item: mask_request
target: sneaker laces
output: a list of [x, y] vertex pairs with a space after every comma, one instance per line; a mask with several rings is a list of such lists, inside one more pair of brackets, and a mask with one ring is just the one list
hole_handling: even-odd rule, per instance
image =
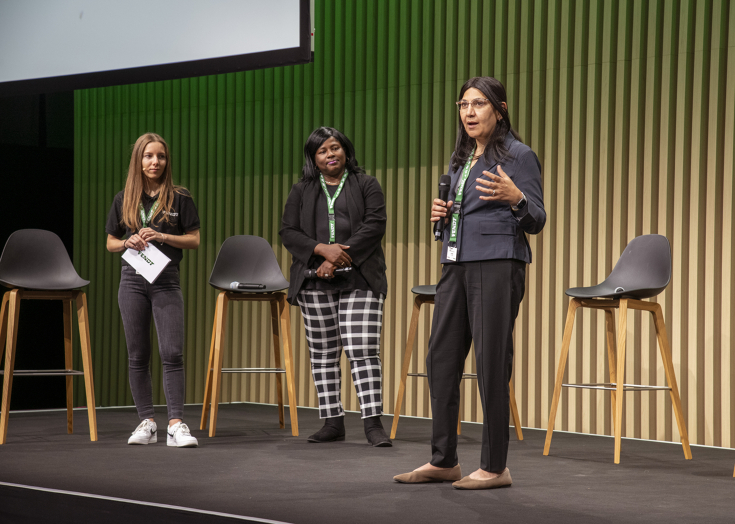
[[150, 419], [144, 419], [136, 428], [133, 432], [132, 434], [134, 434], [138, 432], [139, 431], [143, 431], [148, 428], [151, 424], [149, 420]]
[[179, 431], [182, 435], [187, 436], [191, 436], [190, 431], [190, 430], [186, 424], [182, 422], [179, 422], [172, 427], [173, 431], [172, 435], [176, 435]]

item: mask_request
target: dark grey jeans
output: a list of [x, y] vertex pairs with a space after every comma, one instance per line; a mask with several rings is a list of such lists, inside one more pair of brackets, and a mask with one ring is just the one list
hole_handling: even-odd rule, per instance
[[118, 302], [123, 322], [129, 359], [129, 381], [133, 397], [140, 419], [153, 418], [154, 414], [150, 368], [151, 350], [150, 328], [151, 316], [154, 320], [158, 337], [159, 351], [163, 366], [163, 382], [167, 403], [169, 420], [183, 418], [185, 383], [183, 360], [184, 334], [184, 303], [179, 281], [178, 267], [167, 267], [159, 276], [154, 284], [150, 284], [130, 266], [123, 265], [118, 296]]

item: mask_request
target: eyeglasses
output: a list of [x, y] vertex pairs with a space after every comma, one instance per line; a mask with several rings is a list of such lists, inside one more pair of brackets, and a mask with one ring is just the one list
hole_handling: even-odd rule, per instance
[[467, 111], [471, 105], [476, 110], [481, 110], [492, 104], [488, 99], [484, 98], [476, 98], [468, 101], [464, 99], [456, 102], [456, 104], [460, 112], [463, 111]]

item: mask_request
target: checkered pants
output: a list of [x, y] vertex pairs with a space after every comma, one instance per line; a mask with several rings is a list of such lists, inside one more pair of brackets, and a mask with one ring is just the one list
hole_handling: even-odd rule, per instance
[[320, 419], [345, 415], [341, 401], [341, 375], [340, 360], [342, 346], [350, 363], [353, 380], [361, 408], [362, 418], [382, 415], [382, 382], [381, 363], [379, 353], [383, 311], [383, 295], [377, 296], [370, 291], [359, 290], [351, 291], [325, 291], [303, 290], [298, 295], [298, 301], [304, 318], [307, 342], [309, 347], [313, 379], [317, 390], [320, 408]]

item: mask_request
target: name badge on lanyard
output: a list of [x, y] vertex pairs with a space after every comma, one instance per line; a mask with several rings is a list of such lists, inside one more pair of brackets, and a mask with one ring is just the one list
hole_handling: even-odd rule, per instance
[[343, 176], [337, 189], [333, 197], [330, 196], [324, 177], [320, 173], [320, 181], [327, 201], [329, 225], [329, 244], [334, 244], [336, 241], [336, 218], [334, 205], [342, 190], [348, 175], [347, 170]]
[[464, 187], [470, 173], [472, 161], [476, 148], [473, 148], [463, 169], [462, 175], [458, 184], [453, 208], [459, 211], [451, 213], [450, 226], [450, 237], [447, 252], [447, 259], [451, 261], [457, 261], [458, 255], [458, 250], [456, 244], [459, 224], [461, 219], [460, 209], [463, 198]]

